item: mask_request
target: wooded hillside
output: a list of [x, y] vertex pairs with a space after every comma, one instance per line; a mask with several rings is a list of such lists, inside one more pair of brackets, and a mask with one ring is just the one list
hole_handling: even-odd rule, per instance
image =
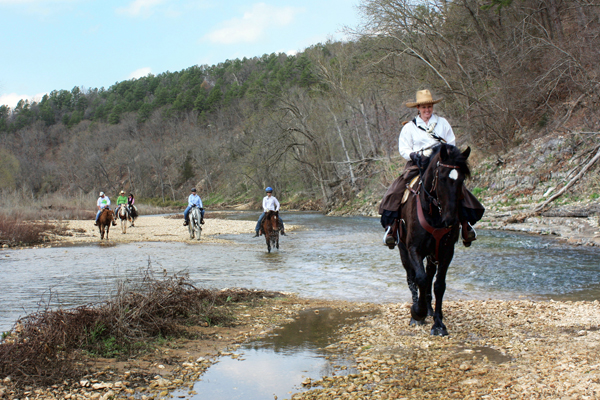
[[209, 202], [244, 201], [261, 197], [265, 186], [275, 187], [279, 199], [313, 199], [326, 209], [354, 197], [357, 192], [380, 192], [404, 164], [397, 153], [397, 138], [402, 122], [413, 117], [414, 111], [403, 106], [419, 89], [428, 88], [445, 100], [435, 108], [452, 122], [460, 146], [472, 145], [481, 155], [499, 152], [553, 131], [571, 129], [600, 131], [599, 97], [600, 2], [595, 0], [363, 0], [360, 7], [364, 25], [353, 29], [354, 41], [318, 44], [297, 55], [272, 54], [248, 59], [229, 60], [214, 66], [199, 66], [117, 83], [108, 88], [55, 90], [38, 102], [21, 101], [14, 110], [0, 105], [0, 189], [33, 196], [60, 191], [68, 195], [125, 189], [145, 198], [184, 199], [191, 186], [199, 186], [201, 196]]

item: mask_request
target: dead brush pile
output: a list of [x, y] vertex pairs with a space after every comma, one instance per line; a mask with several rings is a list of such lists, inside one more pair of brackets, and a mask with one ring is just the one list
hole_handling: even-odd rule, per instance
[[8, 246], [37, 244], [44, 242], [47, 236], [64, 234], [64, 226], [61, 224], [57, 224], [41, 221], [26, 221], [20, 214], [9, 215], [0, 213], [0, 243], [10, 245]]
[[147, 270], [138, 282], [127, 282], [121, 285], [112, 299], [101, 304], [81, 306], [70, 310], [44, 310], [20, 319], [0, 344], [0, 380], [9, 377], [15, 386], [20, 387], [27, 385], [49, 385], [78, 377], [86, 373], [84, 359], [89, 356], [113, 357], [123, 359], [150, 348], [154, 340], [161, 338], [187, 336], [186, 326], [203, 323], [229, 325], [236, 320], [229, 306], [237, 302], [246, 302], [278, 295], [277, 293], [242, 289], [217, 290], [197, 288], [187, 281], [187, 276], [174, 276], [157, 279]]

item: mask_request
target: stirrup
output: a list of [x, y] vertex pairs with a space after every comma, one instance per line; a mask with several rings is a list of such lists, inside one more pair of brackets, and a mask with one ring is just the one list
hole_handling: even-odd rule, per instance
[[390, 249], [394, 249], [395, 245], [396, 247], [397, 242], [393, 237], [393, 235], [389, 232], [392, 230], [392, 226], [389, 226], [384, 234], [383, 241], [384, 245], [388, 246]]
[[[467, 222], [463, 225], [461, 225], [461, 236], [463, 241], [463, 245], [466, 247], [470, 247], [472, 242], [477, 239], [477, 234], [474, 228]], [[465, 226], [471, 229], [464, 229]]]

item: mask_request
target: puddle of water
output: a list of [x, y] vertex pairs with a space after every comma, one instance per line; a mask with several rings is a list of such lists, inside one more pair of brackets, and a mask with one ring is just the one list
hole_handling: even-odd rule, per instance
[[[192, 400], [210, 399], [215, 400], [233, 400], [237, 399], [254, 400], [290, 398], [292, 393], [303, 391], [302, 383], [307, 377], [317, 381], [324, 375], [356, 373], [344, 355], [333, 353], [323, 348], [336, 340], [339, 327], [368, 314], [365, 313], [343, 313], [327, 308], [320, 308], [302, 311], [295, 321], [287, 324], [280, 329], [261, 339], [243, 345], [235, 351], [236, 358], [222, 357], [216, 365], [211, 366], [194, 386], [192, 391], [177, 391], [170, 394], [175, 398], [182, 397]], [[340, 370], [334, 366], [347, 366], [346, 370]]]
[[458, 347], [454, 350], [454, 354], [456, 358], [468, 361], [483, 362], [485, 358], [489, 362], [496, 364], [500, 364], [505, 363], [511, 361], [511, 357], [505, 354], [498, 350], [489, 347], [481, 346], [476, 346], [472, 347]]

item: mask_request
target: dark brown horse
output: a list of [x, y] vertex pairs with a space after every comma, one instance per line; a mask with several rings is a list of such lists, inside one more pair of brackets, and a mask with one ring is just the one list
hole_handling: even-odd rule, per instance
[[114, 220], [114, 214], [112, 210], [105, 208], [98, 219], [98, 223], [101, 240], [104, 239], [105, 233], [106, 231], [106, 237], [107, 241], [110, 227]]
[[268, 252], [270, 253], [273, 246], [279, 250], [279, 220], [278, 211], [274, 211], [270, 210], [265, 215], [263, 219], [261, 224], [261, 228], [262, 232], [265, 236]]
[[[416, 189], [411, 189], [412, 193], [401, 209], [402, 221], [399, 248], [402, 262], [407, 274], [407, 282], [412, 294], [413, 304], [411, 308], [411, 324], [423, 325], [428, 315], [433, 317], [434, 323], [431, 330], [432, 335], [445, 336], [449, 334], [443, 322], [442, 303], [446, 287], [446, 274], [454, 253], [454, 248], [459, 236], [459, 205], [463, 182], [470, 173], [467, 162], [470, 152], [470, 147], [461, 153], [458, 148], [450, 145], [442, 144], [435, 147], [430, 157], [422, 158], [420, 165], [421, 182]], [[435, 297], [435, 311], [432, 307], [432, 283]], [[427, 258], [427, 265], [424, 269], [423, 260]]]

